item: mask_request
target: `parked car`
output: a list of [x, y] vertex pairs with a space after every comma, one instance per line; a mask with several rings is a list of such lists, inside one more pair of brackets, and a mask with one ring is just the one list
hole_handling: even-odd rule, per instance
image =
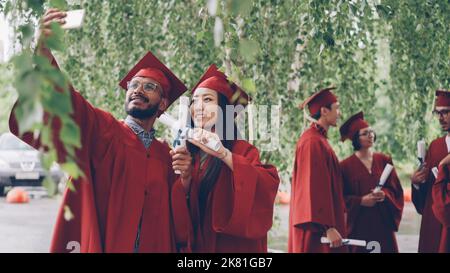
[[[47, 173], [42, 166], [40, 159], [40, 155], [38, 151], [22, 141], [11, 133], [5, 133], [0, 136], [0, 195], [4, 195], [6, 187], [26, 186], [27, 187], [41, 187], [44, 179]], [[58, 164], [54, 163], [49, 172], [52, 181], [56, 184], [54, 188], [56, 193], [58, 189], [58, 184], [64, 180], [66, 176], [60, 168]]]

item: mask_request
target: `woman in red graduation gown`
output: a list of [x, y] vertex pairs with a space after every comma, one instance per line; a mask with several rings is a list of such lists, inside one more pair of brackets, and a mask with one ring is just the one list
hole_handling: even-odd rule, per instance
[[[226, 105], [245, 105], [249, 98], [242, 90], [233, 83], [229, 83], [225, 75], [217, 69], [215, 65], [211, 65], [193, 91], [193, 95], [190, 109], [196, 131], [190, 142], [189, 146], [193, 159], [190, 181], [177, 181], [173, 190], [172, 199], [172, 205], [177, 232], [177, 241], [185, 240], [184, 250], [203, 253], [212, 252], [267, 252], [267, 234], [272, 225], [274, 202], [279, 183], [278, 172], [274, 166], [261, 163], [258, 149], [246, 141], [236, 139], [238, 133], [235, 127], [233, 114], [231, 123], [226, 117]], [[216, 152], [204, 145], [210, 139], [215, 139], [221, 148]], [[175, 155], [173, 164], [177, 165], [177, 159]]]
[[[394, 253], [398, 252], [398, 248], [394, 232], [398, 231], [404, 205], [403, 192], [400, 182], [394, 169], [390, 174], [384, 186], [380, 192], [376, 193], [372, 192], [378, 184], [382, 173], [387, 163], [393, 165], [391, 158], [385, 154], [373, 152], [372, 147], [376, 139], [376, 135], [367, 122], [363, 119], [363, 113], [359, 112], [344, 123], [340, 129], [341, 136], [343, 141], [347, 139], [351, 140], [355, 151], [354, 154], [341, 162], [341, 168], [343, 173], [344, 183], [344, 193], [347, 210], [347, 222], [348, 238], [370, 241], [376, 241], [380, 243], [382, 253]], [[366, 248], [356, 247], [352, 247], [350, 252], [367, 252]]]
[[450, 172], [449, 168], [450, 160], [450, 155], [448, 155], [441, 161], [437, 178], [433, 186], [432, 191], [433, 205], [432, 207], [434, 215], [443, 226], [438, 251], [441, 253], [450, 253]]

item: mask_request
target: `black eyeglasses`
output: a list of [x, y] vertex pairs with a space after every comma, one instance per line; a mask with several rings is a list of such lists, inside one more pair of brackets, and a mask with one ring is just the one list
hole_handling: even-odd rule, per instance
[[437, 111], [439, 110], [435, 110], [434, 109], [433, 114], [441, 118], [442, 117], [446, 117], [450, 111], [450, 110], [445, 110]]
[[368, 130], [366, 131], [361, 134], [358, 135], [360, 136], [368, 136], [370, 134], [375, 135], [375, 131], [373, 130]]
[[144, 83], [142, 84], [141, 82], [137, 81], [130, 81], [132, 82], [127, 82], [127, 88], [129, 91], [133, 91], [137, 89], [142, 85], [144, 91], [147, 92], [151, 92], [160, 91], [158, 90], [159, 85], [151, 82]]

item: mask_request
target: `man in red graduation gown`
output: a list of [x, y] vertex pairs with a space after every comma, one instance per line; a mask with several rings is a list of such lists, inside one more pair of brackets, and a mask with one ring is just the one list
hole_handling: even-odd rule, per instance
[[[170, 208], [169, 192], [175, 179], [172, 168], [172, 161], [168, 146], [154, 139], [153, 123], [158, 115], [187, 89], [182, 82], [150, 52], [126, 75], [119, 85], [126, 90], [125, 109], [128, 115], [125, 121], [118, 121], [110, 114], [94, 107], [88, 102], [71, 86], [69, 87], [73, 106], [73, 119], [80, 126], [82, 147], [76, 150], [77, 162], [86, 175], [73, 182], [76, 191], [66, 190], [58, 216], [51, 247], [51, 252], [68, 252], [73, 250], [83, 252], [176, 252], [176, 244]], [[60, 119], [46, 120], [51, 124], [59, 161], [64, 161], [66, 153], [59, 139]], [[50, 35], [49, 22], [63, 22], [65, 13], [51, 8], [43, 18], [44, 34]], [[49, 50], [40, 45], [37, 52], [47, 57], [54, 67], [58, 67], [56, 61]], [[25, 133], [21, 138], [36, 148], [40, 146], [40, 139], [34, 139], [32, 133]], [[18, 124], [13, 111], [10, 118], [10, 129], [14, 134], [19, 135]], [[75, 217], [71, 220], [65, 220], [64, 215], [64, 207], [69, 207]]]
[[419, 243], [419, 247], [418, 251], [422, 253], [433, 253], [438, 252], [442, 229], [442, 224], [438, 221], [433, 213], [432, 208], [433, 203], [432, 196], [432, 186], [435, 180], [434, 176], [431, 171], [433, 167], [437, 167], [440, 161], [450, 152], [450, 93], [443, 90], [436, 90], [435, 108], [434, 112], [438, 118], [443, 131], [447, 133], [445, 136], [435, 139], [430, 145], [427, 152], [425, 160], [426, 165], [422, 170], [418, 170], [411, 176], [412, 188], [412, 199], [418, 213], [422, 215]]
[[[316, 93], [302, 103], [301, 108], [308, 107], [309, 112], [312, 116], [313, 123], [301, 136], [297, 143], [292, 181], [290, 210], [288, 252], [311, 252], [316, 253], [339, 252], [346, 252], [347, 248], [342, 246], [342, 237], [346, 234], [344, 217], [345, 203], [343, 198], [342, 177], [339, 161], [327, 139], [327, 132], [330, 126], [335, 127], [340, 114], [339, 109], [339, 103], [336, 96], [330, 91], [334, 88], [327, 88]], [[327, 237], [332, 244], [321, 244], [321, 237]]]
[[435, 216], [438, 220], [443, 226], [438, 251], [441, 253], [450, 253], [450, 172], [449, 168], [450, 160], [450, 155], [447, 155], [441, 162], [439, 169], [438, 176], [432, 188], [432, 193], [433, 203], [432, 208]]

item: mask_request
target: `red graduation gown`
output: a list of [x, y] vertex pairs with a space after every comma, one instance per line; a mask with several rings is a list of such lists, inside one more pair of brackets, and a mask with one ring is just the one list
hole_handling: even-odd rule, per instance
[[[341, 162], [341, 168], [343, 173], [344, 183], [344, 194], [347, 210], [347, 224], [348, 238], [370, 241], [377, 241], [381, 244], [381, 253], [397, 253], [398, 249], [395, 234], [398, 229], [402, 215], [404, 203], [403, 191], [399, 180], [394, 168], [382, 189], [386, 195], [385, 201], [377, 204], [373, 207], [367, 207], [361, 206], [361, 200], [363, 196], [369, 193], [377, 186], [382, 173], [387, 163], [393, 165], [391, 158], [380, 153], [374, 153], [371, 174], [358, 157], [354, 154]], [[360, 247], [351, 247], [350, 252], [371, 252], [364, 248]]]
[[261, 164], [258, 149], [245, 141], [237, 140], [232, 149], [233, 171], [223, 164], [217, 182], [208, 197], [203, 224], [200, 219], [199, 202], [199, 192], [200, 184], [208, 163], [208, 158], [201, 171], [199, 155], [195, 156], [188, 208], [183, 188], [179, 179], [175, 184], [172, 193], [172, 206], [177, 232], [177, 241], [184, 242], [185, 250], [202, 253], [256, 253], [267, 252], [267, 234], [272, 225], [275, 197], [278, 189], [279, 181], [278, 172], [274, 166]]
[[430, 144], [426, 157], [426, 162], [429, 169], [429, 172], [425, 183], [420, 185], [419, 191], [412, 186], [412, 200], [418, 213], [422, 215], [419, 243], [419, 253], [434, 253], [438, 252], [442, 229], [442, 225], [436, 218], [433, 213], [432, 208], [433, 201], [432, 198], [432, 186], [434, 182], [434, 176], [431, 171], [432, 168], [438, 166], [440, 161], [448, 154], [445, 140], [445, 136], [440, 138], [436, 139]]
[[450, 253], [450, 174], [449, 165], [439, 167], [439, 172], [438, 177], [435, 182], [432, 189], [433, 204], [432, 208], [435, 216], [440, 222], [443, 226], [441, 237], [440, 239], [439, 252], [444, 253]]
[[314, 124], [303, 133], [296, 145], [296, 153], [292, 180], [289, 227], [288, 252], [347, 252], [347, 247], [331, 249], [328, 244], [321, 244], [320, 239], [322, 236], [326, 236], [325, 232], [327, 228], [332, 227], [336, 228], [342, 237], [346, 235], [344, 214], [345, 208], [345, 203], [343, 198], [342, 179], [342, 175], [337, 157], [328, 142], [326, 136], [326, 132]]
[[[174, 180], [168, 146], [155, 140], [147, 150], [138, 137], [125, 123], [117, 121], [111, 114], [93, 107], [76, 91], [70, 86], [74, 112], [73, 118], [80, 127], [82, 148], [76, 150], [76, 158], [87, 177], [73, 181], [76, 191], [65, 190], [63, 202], [58, 214], [51, 245], [51, 252], [71, 252], [71, 245], [79, 245], [80, 252], [133, 252], [139, 223], [142, 215], [139, 252], [176, 252], [173, 226], [170, 210], [169, 190]], [[54, 120], [52, 126], [59, 160], [64, 160], [65, 152], [58, 138], [60, 127], [60, 120]], [[30, 133], [26, 133], [22, 139], [37, 149], [40, 145], [39, 140], [35, 141]], [[9, 124], [11, 132], [18, 136], [18, 125], [12, 111]], [[68, 206], [74, 215], [74, 219], [67, 222], [64, 218], [64, 206]], [[53, 65], [57, 66], [55, 59], [50, 55]]]

